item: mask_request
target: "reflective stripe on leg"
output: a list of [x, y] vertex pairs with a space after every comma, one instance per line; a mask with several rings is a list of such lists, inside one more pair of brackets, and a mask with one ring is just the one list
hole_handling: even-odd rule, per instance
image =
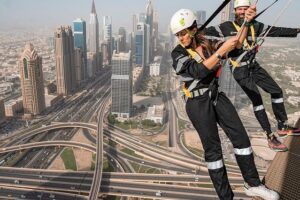
[[223, 161], [222, 159], [217, 161], [211, 162], [206, 162], [207, 166], [208, 169], [211, 170], [219, 169], [223, 167], [224, 166]]
[[237, 149], [239, 148], [234, 148], [234, 153], [237, 155], [243, 155], [241, 156], [246, 155], [251, 155], [253, 151], [251, 147], [247, 147], [249, 148]]
[[257, 106], [253, 107], [253, 108], [255, 112], [258, 111], [265, 109], [264, 108], [264, 106], [262, 105]]
[[273, 98], [272, 99], [272, 103], [283, 103], [283, 98], [275, 98], [277, 99]]

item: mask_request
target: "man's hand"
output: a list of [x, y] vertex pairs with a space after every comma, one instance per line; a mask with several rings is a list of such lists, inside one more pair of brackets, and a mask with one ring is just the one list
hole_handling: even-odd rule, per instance
[[252, 5], [246, 10], [245, 15], [245, 19], [247, 22], [251, 22], [256, 15], [256, 5]]

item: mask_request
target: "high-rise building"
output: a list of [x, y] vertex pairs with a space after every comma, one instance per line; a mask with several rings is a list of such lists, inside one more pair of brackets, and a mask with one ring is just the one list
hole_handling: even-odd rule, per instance
[[0, 98], [0, 124], [5, 121], [5, 111], [4, 100]]
[[37, 115], [41, 113], [45, 108], [45, 100], [43, 78], [42, 63], [42, 59], [37, 53], [34, 48], [33, 44], [27, 44], [24, 51], [21, 56], [19, 63], [20, 74], [22, 93], [24, 113], [25, 115], [29, 114], [30, 115]]
[[113, 50], [112, 32], [112, 20], [111, 16], [103, 16], [103, 40], [107, 42], [108, 47], [108, 51], [109, 63], [111, 60], [111, 58]]
[[149, 64], [149, 45], [150, 41], [149, 34], [149, 25], [148, 25], [144, 23], [138, 23], [137, 25], [137, 29], [135, 39], [135, 47], [136, 45], [135, 52], [135, 56], [136, 58], [135, 63], [137, 66], [144, 67], [148, 64]]
[[[152, 0], [148, 0], [148, 2], [146, 8], [146, 24], [150, 25], [149, 26], [149, 35], [150, 41], [154, 41], [154, 35], [153, 31], [154, 27], [153, 21], [154, 23], [154, 14], [153, 9]], [[154, 42], [149, 42], [149, 61], [151, 61], [153, 60], [154, 48]]]
[[132, 55], [134, 53], [133, 50], [135, 49], [134, 46], [134, 33], [133, 32], [129, 32], [127, 36], [128, 42], [127, 40], [128, 49], [131, 50]]
[[[236, 107], [237, 108], [242, 107], [240, 106], [246, 102], [247, 102], [247, 98], [242, 90], [233, 77], [229, 67], [223, 67], [223, 68], [220, 79], [220, 85], [221, 91], [225, 92], [226, 94], [232, 102]], [[234, 1], [231, 1], [223, 10], [221, 13], [221, 23], [225, 22], [226, 21], [233, 21], [235, 20], [234, 7]]]
[[81, 64], [82, 66], [82, 73], [80, 77], [82, 79], [77, 81], [81, 81], [85, 79], [86, 77], [87, 56], [86, 35], [86, 23], [83, 19], [79, 18], [73, 21], [74, 46], [75, 48], [79, 48], [81, 51], [83, 63]]
[[[158, 27], [159, 16], [157, 11], [155, 11], [154, 14], [153, 29], [153, 39], [154, 37], [153, 44], [154, 42], [153, 51], [155, 52], [157, 51], [158, 41], [158, 34], [159, 36]], [[154, 54], [153, 57], [155, 54], [154, 52]]]
[[93, 0], [92, 5], [91, 14], [90, 12], [89, 30], [89, 51], [91, 52], [95, 52], [97, 55], [99, 51], [99, 24], [97, 15], [96, 11], [95, 4], [94, 0]]
[[112, 57], [112, 71], [111, 84], [112, 103], [111, 110], [112, 114], [115, 114], [122, 118], [128, 118], [131, 116], [132, 112], [132, 71], [131, 52], [126, 53], [122, 52], [117, 54], [115, 50]]
[[57, 90], [57, 94], [61, 94], [65, 96], [71, 94], [75, 89], [75, 80], [76, 74], [75, 76], [74, 57], [74, 41], [71, 27], [69, 26], [60, 26], [55, 33], [55, 47], [56, 69], [56, 78]]
[[234, 10], [234, 1], [231, 1], [223, 10], [221, 13], [221, 23], [225, 22], [226, 21], [234, 21], [235, 17]]
[[206, 19], [206, 11], [202, 10], [198, 10], [197, 12], [196, 10], [197, 21], [198, 25], [203, 25], [205, 23]]
[[87, 73], [88, 77], [90, 78], [94, 76], [95, 76], [96, 69], [97, 65], [96, 67], [97, 61], [97, 57], [96, 59], [97, 55], [93, 52], [88, 52], [88, 58]]
[[102, 58], [102, 62], [103, 66], [105, 66], [109, 65], [109, 60], [108, 49], [108, 45], [106, 41], [102, 42], [101, 45]]
[[[19, 98], [19, 99], [12, 100], [6, 101], [4, 105], [5, 107], [5, 113], [6, 117], [14, 117], [23, 110], [23, 100]], [[30, 112], [29, 114], [27, 114], [25, 113], [26, 118], [28, 115], [31, 116]]]
[[148, 2], [146, 6], [146, 24], [149, 24], [150, 28], [150, 34], [152, 37], [153, 31], [153, 24], [154, 14], [153, 9], [152, 0], [148, 0]]
[[145, 23], [146, 25], [147, 21], [147, 14], [145, 13], [139, 13], [138, 16], [138, 23]]
[[125, 52], [126, 50], [127, 43], [126, 42], [126, 29], [124, 27], [120, 27], [119, 30], [119, 34], [118, 32], [119, 36], [119, 52]]
[[84, 58], [83, 59], [82, 54], [83, 56], [82, 49], [75, 47], [74, 54], [74, 62], [75, 74], [76, 78], [75, 79], [75, 83], [77, 87], [80, 86], [82, 80], [84, 80], [84, 76], [86, 76], [85, 72], [84, 71], [84, 63], [85, 65]]
[[123, 47], [121, 47], [122, 45], [121, 44], [122, 40], [122, 36], [120, 35], [118, 35], [114, 37], [115, 39], [114, 49], [116, 50], [116, 53], [122, 52], [126, 52], [125, 51], [121, 51], [119, 50]]
[[138, 24], [138, 19], [137, 14], [133, 14], [132, 17], [132, 26], [133, 24], [132, 32], [135, 33], [136, 32], [137, 22]]

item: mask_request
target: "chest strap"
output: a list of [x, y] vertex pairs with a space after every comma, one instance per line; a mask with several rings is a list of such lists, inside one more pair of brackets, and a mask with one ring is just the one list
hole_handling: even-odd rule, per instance
[[[246, 50], [235, 60], [229, 58], [229, 60], [233, 68], [233, 71], [236, 67], [240, 67], [248, 63], [241, 63], [241, 61], [243, 58], [248, 52], [247, 50], [249, 50], [253, 48], [255, 44], [256, 40], [254, 25], [252, 24], [250, 27], [252, 42], [251, 46], [249, 43], [248, 44], [246, 37], [244, 40], [243, 45]], [[233, 25], [237, 31], [238, 33], [241, 29], [241, 27], [237, 24], [235, 22], [231, 22], [233, 23]]]

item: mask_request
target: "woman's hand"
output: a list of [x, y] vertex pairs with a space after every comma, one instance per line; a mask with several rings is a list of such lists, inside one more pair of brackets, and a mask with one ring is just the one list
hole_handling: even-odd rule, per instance
[[238, 37], [236, 36], [234, 36], [232, 37], [225, 42], [223, 44], [219, 49], [217, 52], [221, 55], [223, 56], [227, 53], [236, 48], [236, 46], [238, 42]]
[[246, 10], [245, 15], [245, 19], [247, 22], [251, 22], [254, 18], [256, 15], [256, 5], [252, 5]]

